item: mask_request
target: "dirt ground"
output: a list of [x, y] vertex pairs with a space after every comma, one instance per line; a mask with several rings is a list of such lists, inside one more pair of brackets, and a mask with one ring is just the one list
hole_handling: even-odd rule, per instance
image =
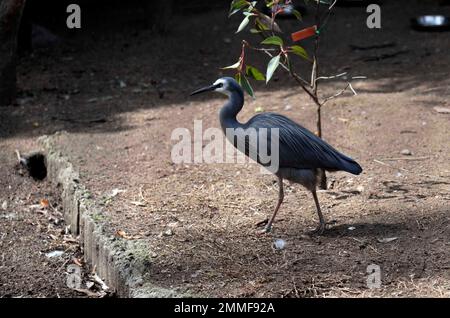
[[[186, 127], [192, 132], [194, 120], [203, 120], [203, 129], [219, 126], [217, 112], [225, 100], [215, 95], [188, 98], [189, 92], [212, 82], [224, 73], [217, 68], [235, 63], [239, 53], [240, 37], [232, 36], [239, 22], [237, 18], [227, 19], [225, 10], [179, 16], [168, 35], [156, 35], [147, 30], [137, 31], [131, 22], [119, 27], [88, 29], [51, 51], [41, 51], [23, 59], [19, 69], [20, 98], [17, 106], [0, 109], [2, 145], [6, 145], [4, 157], [13, 157], [13, 146], [62, 129], [69, 133], [59, 136], [62, 147], [80, 171], [81, 180], [104, 206], [104, 218], [112, 235], [123, 230], [127, 239], [142, 240], [149, 246], [149, 278], [156, 284], [208, 296], [255, 297], [351, 297], [377, 296], [450, 297], [450, 292], [450, 200], [450, 116], [435, 111], [434, 106], [449, 107], [450, 81], [447, 76], [450, 66], [448, 33], [422, 33], [409, 30], [409, 19], [417, 14], [434, 12], [425, 3], [401, 1], [382, 5], [382, 30], [371, 30], [365, 27], [365, 8], [337, 8], [324, 33], [321, 46], [322, 76], [346, 71], [353, 76], [364, 75], [369, 79], [352, 83], [358, 96], [345, 95], [324, 107], [324, 139], [359, 162], [365, 171], [359, 176], [337, 173], [329, 175], [330, 189], [318, 194], [326, 219], [333, 223], [323, 236], [313, 237], [306, 235], [317, 223], [313, 199], [299, 186], [287, 186], [285, 200], [271, 234], [259, 237], [255, 224], [269, 216], [275, 205], [278, 192], [274, 177], [260, 174], [256, 164], [173, 164], [170, 154], [175, 141], [170, 139], [174, 128]], [[279, 72], [270, 86], [255, 85], [256, 99], [247, 98], [239, 119], [245, 122], [258, 108], [283, 113], [314, 131], [315, 115], [313, 103]], [[368, 289], [366, 282], [369, 264], [381, 266], [381, 289]], [[344, 81], [323, 82], [323, 97], [332, 94], [344, 86]], [[391, 43], [383, 49], [358, 50], [351, 46]], [[12, 159], [2, 166], [2, 175], [11, 176]], [[44, 186], [23, 206], [52, 190]], [[279, 238], [287, 243], [283, 250], [274, 249], [273, 244]], [[19, 197], [26, 185], [4, 198]], [[255, 65], [262, 66], [265, 58], [254, 55]], [[285, 21], [281, 27], [294, 31], [293, 22]], [[20, 283], [20, 277], [7, 275], [10, 280]], [[410, 150], [411, 156], [401, 155], [403, 149]], [[114, 189], [125, 190], [111, 198]], [[450, 15], [450, 7], [441, 7], [446, 13]]]
[[[58, 190], [53, 187], [46, 181], [36, 181], [28, 177], [27, 171], [19, 167], [15, 158], [9, 155], [15, 150], [2, 141], [2, 151], [0, 157], [1, 166], [0, 173], [0, 205], [0, 297], [78, 297], [82, 295], [68, 288], [66, 284], [67, 274], [67, 266], [73, 263], [73, 259], [83, 259], [77, 241], [66, 232], [61, 210]], [[29, 144], [23, 142], [14, 146], [30, 151], [34, 147]], [[57, 256], [58, 251], [64, 253]]]

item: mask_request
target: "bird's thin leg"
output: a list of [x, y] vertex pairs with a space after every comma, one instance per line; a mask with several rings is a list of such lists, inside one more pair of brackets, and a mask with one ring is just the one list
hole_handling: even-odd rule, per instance
[[271, 231], [272, 227], [272, 224], [281, 205], [283, 201], [284, 197], [283, 183], [283, 179], [280, 177], [278, 177], [279, 191], [278, 203], [277, 204], [273, 214], [271, 218], [265, 227], [265, 228], [263, 231], [263, 233], [267, 233]]
[[313, 233], [322, 234], [325, 229], [326, 224], [322, 213], [315, 189], [314, 190], [313, 188], [312, 193], [315, 203], [317, 210], [317, 211], [319, 218], [319, 226], [313, 232]]

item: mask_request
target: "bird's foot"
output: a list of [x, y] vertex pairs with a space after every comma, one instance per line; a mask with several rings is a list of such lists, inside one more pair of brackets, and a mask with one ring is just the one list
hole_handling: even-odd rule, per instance
[[263, 220], [257, 223], [256, 222], [256, 227], [260, 227], [264, 226], [268, 224], [269, 220], [268, 218], [267, 218]]
[[262, 235], [270, 233], [272, 229], [272, 226], [271, 225], [267, 225], [264, 227], [265, 228], [261, 230], [257, 233], [260, 235]]
[[326, 223], [322, 222], [324, 223], [320, 223], [318, 227], [314, 230], [309, 233], [311, 235], [322, 235], [326, 229]]

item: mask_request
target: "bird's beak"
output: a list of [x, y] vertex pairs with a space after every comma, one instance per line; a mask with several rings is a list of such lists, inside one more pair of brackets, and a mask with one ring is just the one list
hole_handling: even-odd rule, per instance
[[217, 85], [212, 85], [196, 90], [189, 95], [191, 96], [205, 92], [209, 91], [213, 91], [214, 90], [218, 87], [219, 87], [219, 84], [215, 84]]

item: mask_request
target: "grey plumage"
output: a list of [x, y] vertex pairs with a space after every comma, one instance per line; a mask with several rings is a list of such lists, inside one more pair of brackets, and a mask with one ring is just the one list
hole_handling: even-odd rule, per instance
[[[279, 128], [279, 132], [280, 144], [279, 148], [280, 154], [280, 167], [304, 169], [313, 169], [322, 168], [329, 171], [346, 171], [355, 174], [359, 174], [362, 170], [358, 163], [352, 159], [339, 152], [327, 143], [305, 128], [286, 117], [282, 115], [274, 113], [262, 113], [251, 118], [245, 125], [246, 128]], [[270, 146], [270, 142], [266, 143]]]
[[[236, 116], [243, 107], [244, 99], [242, 88], [235, 80], [229, 77], [219, 79], [211, 86], [195, 91], [192, 95], [207, 91], [216, 91], [225, 94], [229, 97], [227, 102], [220, 111], [220, 123], [225, 134], [228, 128], [240, 129], [241, 133], [234, 136], [230, 141], [241, 151], [248, 155], [254, 150], [257, 156], [256, 160], [261, 164], [268, 165], [258, 157], [263, 150], [265, 154], [271, 154], [271, 140], [273, 133], [262, 134], [262, 129], [269, 131], [277, 127], [279, 139], [279, 170], [274, 174], [278, 177], [280, 193], [278, 203], [272, 217], [267, 224], [265, 232], [270, 231], [275, 216], [284, 198], [283, 178], [302, 185], [312, 192], [319, 217], [320, 223], [317, 231], [321, 233], [325, 228], [325, 223], [321, 212], [316, 193], [317, 179], [320, 168], [329, 171], [345, 171], [356, 175], [361, 173], [362, 169], [356, 161], [338, 151], [304, 127], [282, 115], [274, 113], [264, 113], [256, 115], [245, 123], [238, 122]], [[257, 145], [253, 149], [249, 140], [249, 131], [256, 131]], [[260, 138], [267, 138], [264, 144], [267, 149], [260, 149]], [[243, 150], [237, 146], [241, 143], [246, 146]]]

